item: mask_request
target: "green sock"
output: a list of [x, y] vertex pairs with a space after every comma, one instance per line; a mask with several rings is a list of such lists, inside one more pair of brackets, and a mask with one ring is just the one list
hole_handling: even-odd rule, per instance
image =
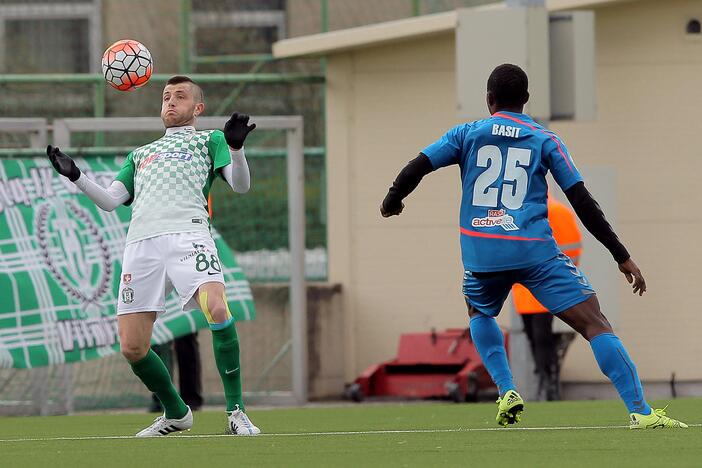
[[163, 362], [153, 350], [149, 348], [149, 351], [144, 358], [136, 362], [130, 364], [134, 373], [146, 386], [146, 387], [158, 397], [165, 410], [166, 419], [180, 419], [186, 415], [188, 410], [187, 406], [177, 392], [171, 380], [171, 377]]
[[242, 393], [241, 374], [239, 356], [239, 344], [236, 330], [233, 320], [230, 324], [220, 329], [212, 329], [213, 345], [215, 360], [223, 384], [228, 413], [234, 411], [237, 405], [243, 411], [245, 410], [242, 397]]

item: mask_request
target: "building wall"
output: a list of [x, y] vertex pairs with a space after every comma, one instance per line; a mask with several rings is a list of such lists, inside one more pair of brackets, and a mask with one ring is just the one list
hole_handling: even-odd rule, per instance
[[[702, 198], [694, 187], [699, 184], [695, 168], [701, 152], [694, 142], [701, 129], [697, 116], [702, 100], [702, 93], [697, 92], [702, 71], [702, 41], [685, 37], [684, 30], [688, 19], [702, 16], [702, 3], [691, 0], [650, 1], [600, 8], [596, 14], [597, 45], [597, 121], [590, 123], [554, 123], [552, 127], [562, 135], [579, 165], [614, 167], [618, 173], [618, 232], [646, 277], [649, 290], [644, 297], [633, 296], [622, 280], [618, 333], [628, 347], [642, 377], [647, 380], [668, 380], [674, 371], [678, 380], [702, 380], [702, 369], [696, 357], [702, 353], [702, 344], [696, 334], [702, 327], [702, 317], [698, 312], [695, 284], [699, 279], [696, 265], [702, 257], [702, 248], [698, 240], [702, 217], [696, 208]], [[601, 375], [593, 363], [589, 347], [581, 340], [566, 359], [564, 378], [568, 380], [599, 380]]]
[[387, 47], [375, 47], [329, 57], [327, 99], [329, 280], [344, 286], [346, 378], [351, 380], [368, 365], [394, 356], [400, 332], [466, 326], [465, 307], [460, 290], [462, 272], [459, 253], [457, 220], [460, 195], [459, 173], [457, 168], [446, 169], [427, 177], [415, 194], [408, 198], [403, 216], [383, 220], [379, 213], [379, 206], [397, 172], [427, 144], [440, 136], [442, 131], [455, 124], [454, 48], [453, 33]]
[[[457, 225], [460, 191], [458, 168], [445, 169], [427, 177], [415, 193], [406, 200], [406, 210], [400, 217], [383, 220], [377, 209], [399, 168], [455, 122], [454, 34], [447, 35], [337, 54], [329, 57], [327, 103], [329, 234], [330, 280], [344, 286], [346, 379], [350, 380], [369, 364], [393, 357], [400, 332], [465, 325], [465, 307], [460, 293], [461, 273]], [[687, 19], [702, 15], [702, 3], [690, 0], [650, 1], [599, 8], [597, 12], [597, 73], [598, 121], [586, 123], [553, 123], [553, 129], [561, 133], [580, 167], [606, 166], [618, 170], [618, 232], [645, 273], [650, 291], [642, 298], [633, 296], [623, 278], [620, 284], [621, 308], [617, 331], [625, 341], [644, 380], [667, 380], [674, 371], [678, 380], [702, 380], [702, 369], [695, 358], [702, 350], [696, 334], [702, 327], [694, 292], [697, 260], [702, 257], [702, 247], [695, 241], [702, 219], [695, 207], [700, 198], [694, 191], [698, 175], [686, 166], [696, 163], [695, 135], [699, 131], [696, 116], [702, 94], [696, 92], [702, 67], [702, 42], [683, 37]], [[569, 381], [603, 381], [585, 340], [577, 339], [566, 359], [563, 375]]]

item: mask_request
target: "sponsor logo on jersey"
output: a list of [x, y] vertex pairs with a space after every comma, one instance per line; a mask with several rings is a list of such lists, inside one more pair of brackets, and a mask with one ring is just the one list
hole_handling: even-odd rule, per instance
[[130, 273], [127, 273], [123, 274], [123, 283], [126, 284], [130, 284], [131, 282], [132, 276]]
[[471, 222], [472, 227], [479, 228], [501, 227], [506, 231], [510, 231], [519, 230], [519, 227], [514, 222], [514, 218], [508, 214], [503, 208], [498, 210], [488, 210], [486, 218], [473, 218]]
[[192, 242], [192, 245], [194, 250], [189, 253], [185, 256], [179, 259], [179, 262], [183, 263], [184, 262], [197, 255], [201, 253], [208, 252], [210, 252], [206, 245]]
[[174, 160], [189, 161], [193, 158], [193, 153], [173, 151], [167, 152], [155, 153], [147, 157], [139, 164], [138, 169], [142, 169], [148, 165], [152, 162], [158, 159], [163, 160]]

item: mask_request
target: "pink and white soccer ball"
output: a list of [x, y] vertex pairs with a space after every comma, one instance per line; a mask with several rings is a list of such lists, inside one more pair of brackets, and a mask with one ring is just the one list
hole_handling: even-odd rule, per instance
[[103, 74], [107, 82], [113, 87], [121, 91], [130, 91], [146, 84], [152, 75], [153, 69], [153, 61], [150, 52], [144, 45], [137, 41], [129, 39], [125, 39], [116, 42], [106, 49], [102, 58], [102, 68]]

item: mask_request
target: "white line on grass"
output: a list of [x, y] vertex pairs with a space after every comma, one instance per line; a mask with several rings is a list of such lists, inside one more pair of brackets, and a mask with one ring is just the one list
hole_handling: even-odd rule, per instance
[[[576, 430], [622, 429], [629, 427], [622, 425], [614, 426], [564, 426], [546, 427], [480, 428], [433, 429], [397, 430], [357, 431], [302, 432], [298, 433], [267, 433], [261, 434], [256, 437], [298, 437], [321, 436], [344, 436], [367, 435], [406, 434], [445, 433], [508, 431], [543, 431]], [[137, 439], [133, 436], [87, 436], [83, 437], [47, 437], [4, 439], [0, 439], [0, 443], [19, 442], [62, 441], [103, 440]], [[225, 434], [195, 435], [177, 434], [170, 439], [189, 438], [193, 439], [208, 438], [231, 437], [231, 435]], [[689, 427], [702, 427], [702, 424], [690, 424]], [[158, 440], [162, 437], [153, 437]]]

